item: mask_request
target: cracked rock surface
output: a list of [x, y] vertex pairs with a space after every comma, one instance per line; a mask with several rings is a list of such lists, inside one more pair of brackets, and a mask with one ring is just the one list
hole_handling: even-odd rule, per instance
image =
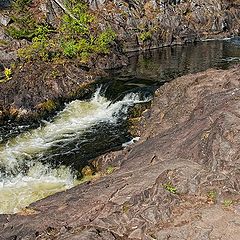
[[240, 66], [228, 70], [217, 70], [211, 69], [201, 73], [184, 76], [166, 84], [157, 90], [151, 109], [144, 115], [139, 127], [141, 131], [141, 140], [127, 149], [117, 152], [108, 153], [97, 160], [104, 166], [113, 166], [115, 171], [108, 175], [83, 184], [69, 190], [54, 195], [30, 205], [27, 210], [15, 215], [0, 215], [0, 239], [89, 239], [138, 239], [181, 240], [185, 239], [198, 240], [238, 240], [240, 235], [240, 197], [239, 193], [240, 187], [240, 101]]

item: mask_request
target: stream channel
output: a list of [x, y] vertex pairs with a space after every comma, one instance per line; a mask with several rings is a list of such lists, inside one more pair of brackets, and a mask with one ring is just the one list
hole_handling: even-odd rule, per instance
[[98, 81], [95, 92], [89, 100], [76, 100], [65, 104], [64, 109], [47, 121], [42, 121], [38, 127], [24, 125], [20, 126], [0, 126], [0, 213], [16, 213], [33, 202], [60, 191], [63, 191], [78, 184], [79, 170], [92, 159], [108, 151], [121, 148], [134, 137], [129, 135], [127, 118], [129, 111], [134, 105], [148, 102], [152, 99], [155, 89], [166, 82], [183, 75], [198, 72], [212, 67], [225, 69], [240, 62], [240, 38], [227, 39], [229, 40], [210, 41], [164, 48], [143, 53], [130, 53], [130, 65], [123, 69], [110, 72], [110, 77]]

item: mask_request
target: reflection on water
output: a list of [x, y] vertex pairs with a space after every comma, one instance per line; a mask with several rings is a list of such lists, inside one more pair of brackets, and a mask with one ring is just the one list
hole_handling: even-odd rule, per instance
[[112, 71], [113, 75], [117, 81], [125, 81], [129, 84], [135, 84], [143, 79], [143, 83], [149, 81], [161, 83], [189, 73], [193, 73], [205, 70], [209, 68], [217, 68], [226, 69], [236, 63], [240, 63], [240, 41], [238, 37], [230, 40], [225, 40], [202, 42], [180, 46], [167, 47], [165, 48], [149, 51], [141, 54], [135, 53], [130, 57], [131, 64], [121, 72], [117, 71]]

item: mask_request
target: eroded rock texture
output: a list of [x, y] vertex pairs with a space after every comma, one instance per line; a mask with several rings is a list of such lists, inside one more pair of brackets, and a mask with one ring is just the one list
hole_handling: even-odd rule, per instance
[[[239, 0], [168, 0], [84, 0], [88, 4], [90, 10], [99, 23], [101, 28], [104, 29], [111, 27], [117, 34], [117, 45], [126, 52], [131, 51], [154, 48], [176, 44], [181, 44], [207, 38], [217, 38], [235, 35], [239, 35], [240, 4]], [[69, 13], [64, 0], [33, 0], [30, 9], [39, 23], [46, 23], [55, 28], [59, 25], [59, 22], [63, 13]], [[11, 21], [4, 25], [0, 20], [0, 39], [5, 41], [8, 36], [3, 32], [7, 26], [13, 24]], [[0, 19], [8, 17], [9, 11], [2, 11], [0, 6]]]
[[118, 32], [118, 37], [122, 44], [125, 51], [154, 48], [176, 44], [182, 44], [188, 42], [193, 42], [200, 39], [221, 37], [239, 34], [239, 21], [240, 13], [239, 9], [240, 3], [238, 0], [221, 0], [208, 0], [206, 1], [198, 0], [121, 0], [111, 1], [113, 0], [88, 0], [90, 6], [94, 11], [95, 15], [102, 19], [103, 27], [109, 25]]
[[130, 239], [144, 239], [175, 240], [189, 239], [193, 240], [220, 239], [224, 240], [239, 239], [240, 233], [240, 207], [239, 203], [240, 177], [239, 165], [240, 127], [239, 101], [240, 97], [240, 66], [230, 70], [211, 70], [193, 75], [185, 76], [166, 84], [157, 91], [151, 110], [145, 113], [145, 117], [140, 125], [142, 133], [140, 142], [128, 149], [118, 152], [106, 154], [97, 160], [101, 164], [103, 169], [110, 165], [115, 167], [115, 171], [111, 174], [94, 181], [83, 184], [65, 192], [54, 195], [30, 205], [29, 209], [17, 215], [0, 215], [0, 239]]

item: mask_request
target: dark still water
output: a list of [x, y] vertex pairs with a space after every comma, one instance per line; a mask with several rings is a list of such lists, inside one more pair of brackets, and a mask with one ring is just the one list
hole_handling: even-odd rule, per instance
[[[141, 54], [133, 53], [130, 56], [131, 65], [123, 70], [112, 72], [117, 81], [124, 82], [126, 88], [134, 86], [134, 84], [152, 84], [149, 82], [162, 83], [186, 74], [199, 72], [209, 68], [226, 69], [240, 62], [240, 37], [226, 40], [200, 42], [192, 44], [187, 44], [183, 46], [179, 46], [167, 47], [146, 52]], [[120, 85], [122, 83], [114, 83]]]
[[38, 127], [24, 126], [0, 126], [0, 213], [13, 213], [35, 201], [54, 193], [75, 186], [79, 175], [79, 170], [95, 157], [109, 150], [121, 148], [122, 144], [132, 139], [128, 132], [127, 118], [129, 110], [137, 104], [144, 104], [150, 101], [156, 88], [165, 82], [186, 74], [197, 72], [211, 68], [221, 68], [225, 69], [240, 62], [240, 38], [223, 41], [213, 41], [170, 47], [142, 53], [131, 53], [130, 60], [131, 64], [123, 69], [110, 72], [110, 77], [99, 80], [96, 85], [96, 90], [91, 99], [87, 100], [76, 100], [66, 104], [64, 109], [49, 121], [42, 122]]

